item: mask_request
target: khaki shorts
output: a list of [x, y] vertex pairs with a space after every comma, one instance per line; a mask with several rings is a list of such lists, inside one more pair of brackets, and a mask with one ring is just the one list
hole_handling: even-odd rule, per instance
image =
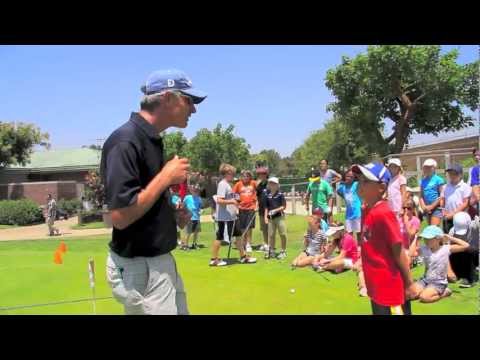
[[275, 236], [277, 229], [281, 237], [282, 236], [286, 236], [287, 232], [285, 222], [285, 218], [284, 216], [280, 216], [272, 219], [269, 219], [268, 227], [268, 231], [269, 237]]
[[142, 315], [146, 314], [159, 315], [187, 315], [188, 312], [183, 282], [177, 271], [175, 260], [170, 253], [152, 257], [144, 257], [124, 258], [110, 251], [107, 261], [107, 281], [112, 289], [113, 297], [124, 306], [125, 314], [130, 315]]

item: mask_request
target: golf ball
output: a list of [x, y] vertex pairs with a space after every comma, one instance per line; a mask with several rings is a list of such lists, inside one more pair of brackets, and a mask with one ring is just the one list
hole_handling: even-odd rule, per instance
[[290, 289], [290, 291], [292, 294], [295, 293], [295, 289], [291, 288], [293, 289]]

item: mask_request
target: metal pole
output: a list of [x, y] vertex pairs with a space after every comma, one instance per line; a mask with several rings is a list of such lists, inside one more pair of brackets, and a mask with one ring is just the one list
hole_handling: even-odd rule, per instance
[[420, 186], [422, 178], [421, 163], [421, 157], [422, 156], [418, 155], [416, 157], [417, 176], [417, 182], [419, 186]]
[[295, 184], [292, 184], [291, 192], [292, 194], [292, 214], [295, 215], [296, 215], [296, 203], [295, 188]]

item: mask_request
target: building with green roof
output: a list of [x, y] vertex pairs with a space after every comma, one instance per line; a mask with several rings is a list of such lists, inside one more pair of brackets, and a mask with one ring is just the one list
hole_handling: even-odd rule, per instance
[[101, 151], [89, 148], [79, 148], [75, 149], [49, 150], [37, 151], [33, 153], [28, 164], [24, 166], [17, 165], [8, 167], [0, 170], [0, 199], [10, 199], [26, 197], [42, 203], [46, 193], [52, 193], [57, 199], [62, 198], [72, 198], [81, 196], [88, 171], [99, 168], [101, 156]]

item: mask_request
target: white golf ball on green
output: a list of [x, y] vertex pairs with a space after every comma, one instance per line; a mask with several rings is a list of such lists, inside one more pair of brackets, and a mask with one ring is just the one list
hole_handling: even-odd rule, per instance
[[291, 288], [293, 289], [290, 289], [290, 293], [293, 293], [291, 294], [295, 293], [295, 289]]

